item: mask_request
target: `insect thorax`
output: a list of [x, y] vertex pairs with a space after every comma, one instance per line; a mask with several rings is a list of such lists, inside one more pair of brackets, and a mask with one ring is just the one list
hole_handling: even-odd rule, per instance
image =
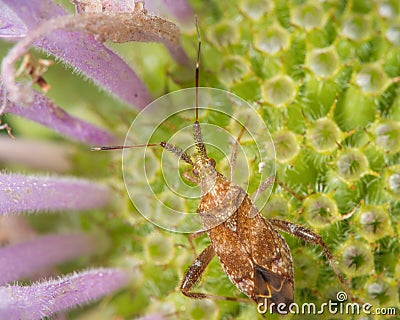
[[203, 173], [207, 172], [211, 175], [203, 176], [200, 183], [202, 190], [202, 197], [198, 208], [198, 212], [206, 229], [212, 228], [222, 223], [235, 213], [242, 203], [247, 194], [241, 187], [232, 183], [221, 174], [215, 170], [212, 166], [211, 168], [206, 168]]

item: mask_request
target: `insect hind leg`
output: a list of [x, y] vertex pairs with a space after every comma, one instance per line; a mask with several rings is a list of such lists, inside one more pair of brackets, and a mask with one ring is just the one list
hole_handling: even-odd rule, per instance
[[324, 241], [321, 236], [304, 227], [290, 222], [285, 220], [277, 219], [267, 219], [274, 227], [304, 241], [321, 246], [328, 261], [334, 272], [341, 283], [343, 287], [352, 301], [356, 301], [350, 291], [346, 282], [344, 278], [338, 269], [333, 258], [333, 257]]

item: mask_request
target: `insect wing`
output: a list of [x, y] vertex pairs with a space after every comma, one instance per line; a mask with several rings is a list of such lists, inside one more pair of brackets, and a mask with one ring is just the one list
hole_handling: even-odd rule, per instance
[[254, 299], [257, 303], [264, 302], [266, 298], [269, 305], [272, 301], [277, 305], [283, 302], [287, 307], [293, 302], [294, 288], [292, 259], [290, 250], [285, 240], [280, 233], [273, 228], [271, 224], [258, 213], [251, 218], [240, 215], [243, 219], [239, 225], [243, 228], [242, 232], [248, 234], [247, 247], [247, 251], [251, 253], [251, 257], [254, 267]]

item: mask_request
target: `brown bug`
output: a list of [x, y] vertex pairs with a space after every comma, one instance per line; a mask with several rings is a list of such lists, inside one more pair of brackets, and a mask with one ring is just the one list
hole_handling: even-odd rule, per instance
[[[211, 242], [192, 263], [186, 272], [180, 287], [181, 292], [186, 296], [197, 299], [209, 298], [236, 301], [245, 301], [238, 298], [217, 296], [205, 293], [193, 292], [193, 288], [214, 256], [217, 255], [224, 270], [233, 284], [242, 292], [257, 303], [259, 307], [265, 305], [271, 312], [287, 312], [290, 305], [294, 300], [294, 279], [292, 258], [290, 250], [285, 240], [278, 231], [282, 231], [312, 244], [320, 244], [332, 268], [348, 294], [352, 297], [342, 276], [339, 272], [325, 243], [319, 235], [299, 225], [284, 220], [264, 218], [253, 204], [250, 197], [243, 188], [235, 184], [216, 170], [216, 161], [208, 156], [198, 119], [198, 101], [199, 67], [201, 43], [200, 34], [196, 19], [196, 25], [199, 39], [198, 46], [195, 81], [196, 85], [196, 119], [193, 125], [193, 134], [197, 152], [193, 158], [177, 146], [166, 142], [161, 143], [130, 146], [114, 146], [93, 148], [93, 150], [107, 150], [149, 146], [160, 146], [191, 166], [192, 174], [185, 172], [183, 177], [201, 187], [201, 198], [197, 211], [202, 221], [204, 229], [190, 235], [189, 240], [193, 249], [193, 239], [207, 233]], [[232, 168], [236, 160], [236, 153], [240, 139], [245, 130], [243, 126], [233, 148], [232, 159]], [[261, 184], [256, 193], [262, 192], [274, 182], [274, 178], [268, 178]]]

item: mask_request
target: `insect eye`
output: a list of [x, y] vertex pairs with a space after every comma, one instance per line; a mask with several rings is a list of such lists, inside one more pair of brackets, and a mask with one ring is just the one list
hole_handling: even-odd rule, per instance
[[213, 158], [209, 158], [208, 160], [208, 164], [215, 168], [216, 164], [216, 162]]
[[195, 176], [198, 176], [199, 175], [199, 171], [197, 169], [193, 169], [192, 171]]

